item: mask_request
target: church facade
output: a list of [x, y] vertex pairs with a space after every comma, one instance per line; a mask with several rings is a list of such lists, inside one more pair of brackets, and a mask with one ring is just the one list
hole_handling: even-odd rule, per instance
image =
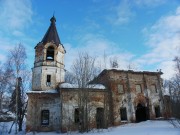
[[162, 72], [132, 71], [118, 70], [114, 69], [102, 71], [92, 82], [91, 86], [83, 89], [64, 82], [65, 71], [64, 60], [64, 56], [66, 52], [65, 48], [61, 42], [56, 27], [56, 20], [54, 16], [50, 19], [51, 23], [41, 42], [38, 43], [35, 47], [35, 57], [34, 66], [32, 70], [32, 90], [26, 94], [28, 94], [28, 103], [26, 127], [26, 132], [35, 131], [58, 131], [63, 132], [79, 130], [84, 131], [84, 129], [90, 130], [94, 128], [107, 128], [111, 126], [120, 125], [129, 122], [136, 122], [163, 116], [164, 112], [164, 107], [162, 93], [162, 83], [161, 76]]

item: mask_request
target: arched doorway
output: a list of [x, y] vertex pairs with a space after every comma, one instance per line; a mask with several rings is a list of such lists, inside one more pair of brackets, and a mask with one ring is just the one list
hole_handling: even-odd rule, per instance
[[139, 122], [147, 120], [147, 112], [146, 114], [147, 110], [146, 107], [139, 103], [137, 106], [136, 113], [136, 122]]
[[157, 118], [161, 116], [160, 109], [159, 105], [154, 107], [156, 119]]

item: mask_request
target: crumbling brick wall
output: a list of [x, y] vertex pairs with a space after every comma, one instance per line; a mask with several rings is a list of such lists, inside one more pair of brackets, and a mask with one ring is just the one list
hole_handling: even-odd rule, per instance
[[[78, 130], [81, 123], [75, 123], [74, 112], [76, 108], [80, 108], [80, 102], [81, 98], [79, 93], [82, 89], [73, 89], [63, 88], [65, 89], [60, 89], [61, 96], [60, 97], [62, 102], [61, 103], [61, 125], [62, 125], [61, 130], [63, 132]], [[107, 119], [108, 112], [107, 98], [107, 94], [108, 94], [106, 90], [90, 89], [84, 89], [85, 90], [89, 93], [88, 94], [86, 98], [88, 98], [87, 106], [87, 110], [85, 108], [85, 111], [87, 111], [88, 122], [87, 124], [88, 124], [89, 129], [95, 128], [97, 127], [96, 118], [96, 109], [99, 108], [103, 108], [104, 110], [104, 119]], [[107, 120], [105, 120], [104, 121], [107, 125]]]
[[[127, 121], [131, 122], [135, 122], [136, 120], [136, 115], [137, 105], [140, 104], [148, 109], [147, 116], [148, 114], [147, 119], [152, 119], [156, 118], [155, 106], [156, 107], [160, 106], [161, 117], [163, 114], [163, 102], [161, 86], [161, 81], [160, 75], [163, 73], [159, 72], [145, 72], [147, 71], [140, 72], [130, 71], [132, 70], [126, 71], [122, 70], [118, 70], [112, 69], [114, 70], [105, 70], [94, 80], [97, 82], [101, 83], [106, 86], [108, 87], [108, 88], [112, 93], [112, 113], [114, 122], [113, 123], [114, 125], [118, 125], [122, 123], [121, 121], [120, 108], [122, 107], [126, 107], [127, 111]], [[122, 84], [124, 91], [123, 93], [119, 93], [118, 90], [118, 84]], [[138, 93], [136, 89], [137, 85], [141, 88], [141, 92]], [[153, 85], [157, 91], [153, 91], [151, 87]]]
[[[60, 129], [60, 103], [59, 94], [57, 93], [35, 93], [31, 92], [33, 93], [28, 93], [28, 102], [27, 115], [26, 126], [26, 130], [27, 132], [34, 131], [59, 131]], [[41, 116], [42, 110], [49, 110], [49, 125], [45, 126], [41, 125]]]

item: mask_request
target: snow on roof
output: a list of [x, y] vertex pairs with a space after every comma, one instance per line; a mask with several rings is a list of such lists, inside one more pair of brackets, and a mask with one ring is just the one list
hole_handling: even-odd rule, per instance
[[[79, 88], [77, 84], [63, 83], [62, 83], [58, 86], [61, 88]], [[100, 84], [90, 84], [86, 86], [88, 87], [86, 88], [97, 89], [106, 89], [104, 85]]]
[[139, 73], [147, 73], [158, 74], [162, 74], [164, 73], [160, 70], [162, 69], [155, 71], [151, 71], [141, 70], [137, 69], [139, 70], [135, 69], [129, 69], [115, 68], [107, 68], [105, 69], [101, 72], [106, 71], [115, 71], [126, 72]]
[[54, 90], [49, 90], [37, 91], [29, 91], [26, 93], [58, 93], [57, 90], [56, 90], [52, 89]]
[[106, 89], [104, 85], [100, 84], [90, 84], [86, 87], [90, 88], [97, 89]]
[[61, 88], [78, 88], [78, 85], [74, 84], [66, 83], [62, 83], [58, 86]]

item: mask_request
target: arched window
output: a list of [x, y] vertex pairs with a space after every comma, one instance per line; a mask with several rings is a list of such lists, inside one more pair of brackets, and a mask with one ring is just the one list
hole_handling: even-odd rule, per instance
[[47, 60], [54, 60], [54, 47], [51, 46], [47, 48], [46, 59]]

